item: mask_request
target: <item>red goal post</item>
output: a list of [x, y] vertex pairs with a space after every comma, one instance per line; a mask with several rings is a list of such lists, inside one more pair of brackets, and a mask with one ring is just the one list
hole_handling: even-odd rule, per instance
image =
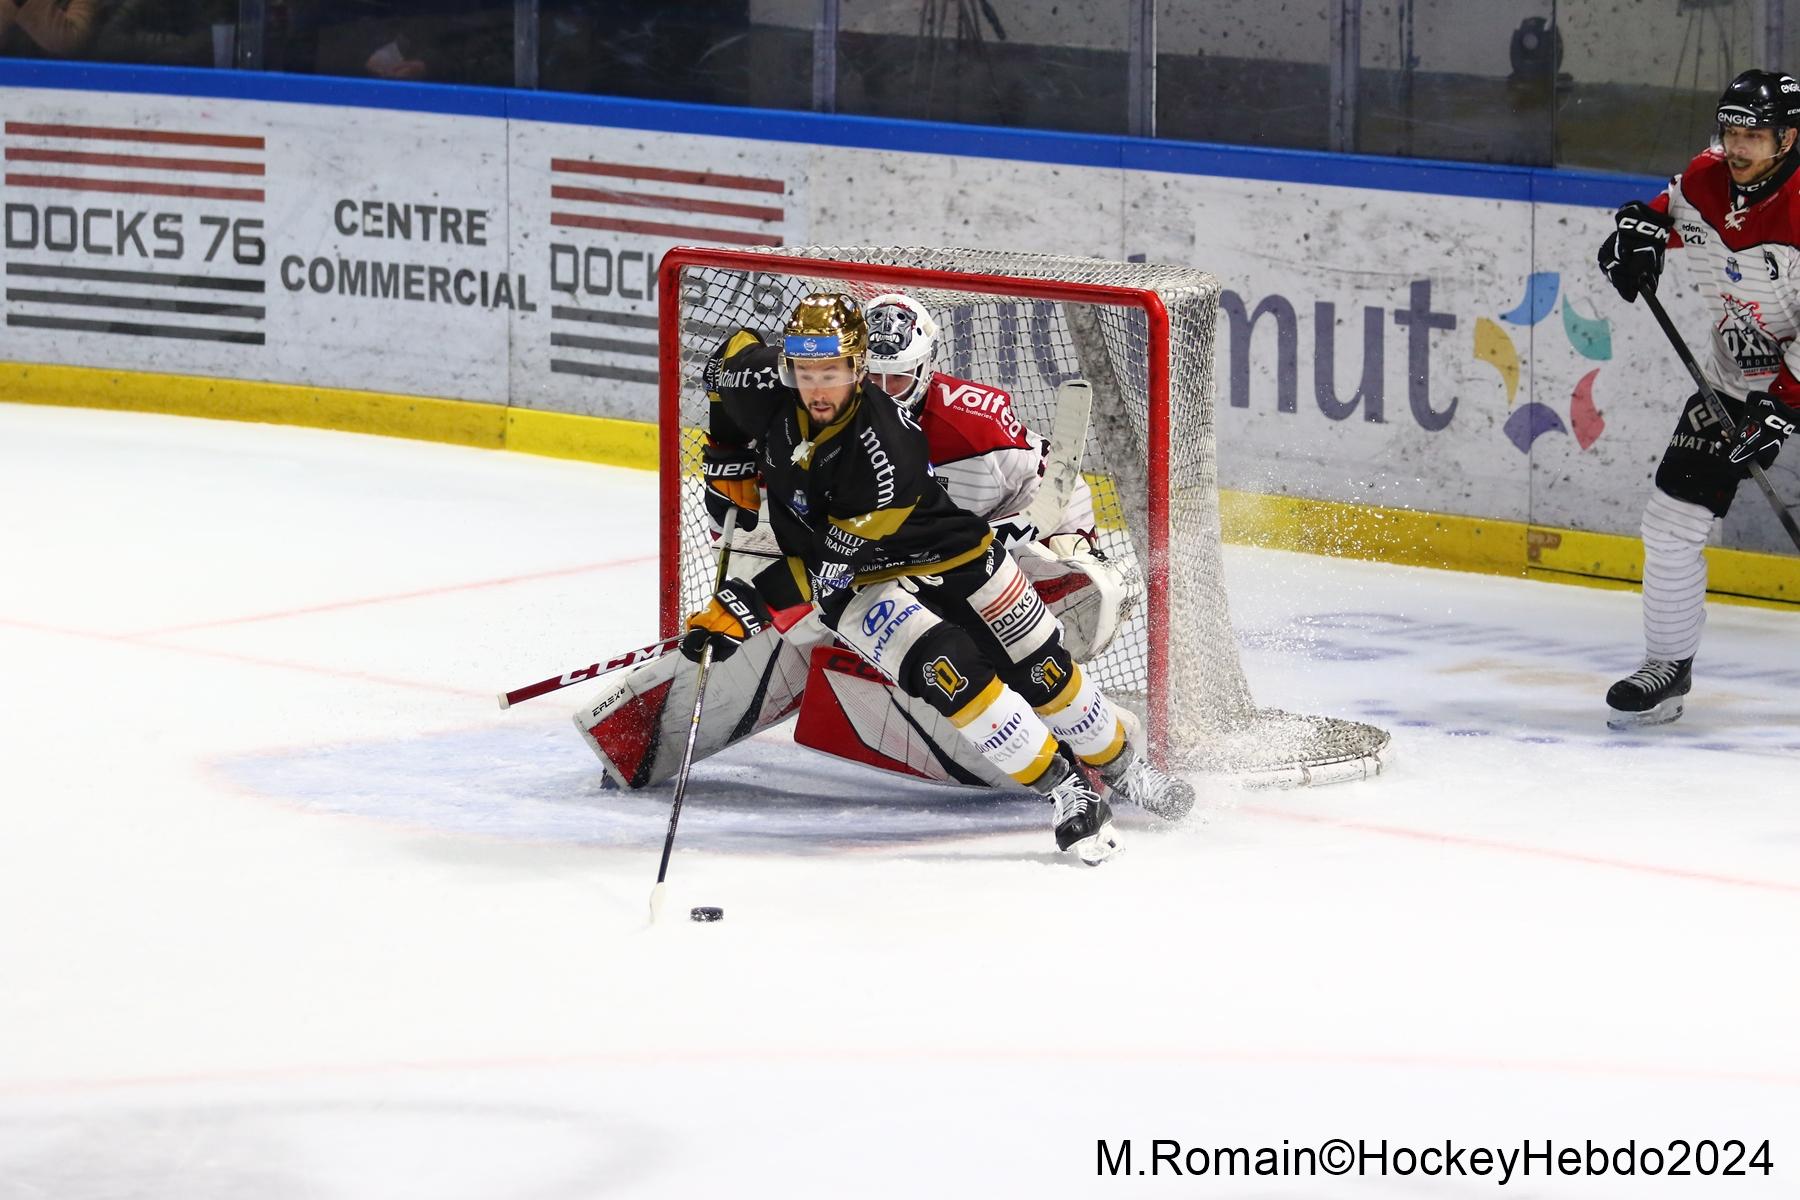
[[[716, 345], [739, 326], [774, 335], [807, 290], [845, 291], [864, 301], [883, 291], [904, 291], [934, 311], [944, 332], [936, 368], [1012, 392], [1016, 413], [1031, 429], [1048, 434], [1055, 383], [1086, 377], [1094, 386], [1094, 412], [1080, 461], [1094, 493], [1103, 550], [1131, 576], [1137, 605], [1118, 644], [1088, 668], [1104, 689], [1143, 715], [1159, 755], [1200, 768], [1262, 773], [1272, 731], [1293, 742], [1299, 720], [1312, 729], [1353, 724], [1255, 709], [1238, 660], [1223, 591], [1213, 426], [1212, 345], [1219, 281], [1192, 269], [980, 250], [800, 247], [772, 251], [679, 247], [666, 253], [659, 271], [660, 629], [668, 636], [703, 602], [711, 551], [699, 513], [697, 464], [705, 407], [699, 372]], [[1305, 765], [1373, 758], [1387, 737], [1344, 737], [1339, 729], [1322, 743], [1271, 756], [1277, 768], [1300, 763], [1303, 781], [1313, 781]]]

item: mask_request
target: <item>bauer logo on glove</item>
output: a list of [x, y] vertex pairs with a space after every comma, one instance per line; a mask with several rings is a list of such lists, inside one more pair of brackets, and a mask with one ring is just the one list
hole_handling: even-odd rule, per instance
[[708, 438], [702, 453], [705, 507], [712, 526], [712, 534], [715, 540], [721, 535], [727, 521], [735, 512], [738, 528], [747, 531], [757, 527], [762, 499], [758, 452], [754, 446], [730, 446]]
[[707, 646], [711, 645], [715, 662], [727, 659], [747, 640], [772, 625], [771, 611], [750, 583], [735, 579], [726, 581], [704, 608], [689, 618], [680, 648], [683, 655], [691, 661], [699, 661]]

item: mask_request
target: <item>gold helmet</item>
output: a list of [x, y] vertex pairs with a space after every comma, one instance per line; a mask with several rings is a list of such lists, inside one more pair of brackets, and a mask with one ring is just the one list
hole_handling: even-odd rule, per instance
[[847, 358], [853, 371], [859, 378], [865, 369], [869, 338], [867, 325], [860, 307], [852, 297], [841, 293], [819, 292], [808, 295], [799, 303], [784, 330], [782, 375], [789, 375], [792, 360]]

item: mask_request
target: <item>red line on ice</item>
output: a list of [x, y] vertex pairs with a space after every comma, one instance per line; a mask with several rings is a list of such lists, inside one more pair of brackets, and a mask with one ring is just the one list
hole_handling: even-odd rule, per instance
[[658, 556], [653, 554], [493, 579], [475, 581], [349, 600], [330, 602], [284, 610], [160, 628], [123, 636], [130, 638], [153, 638], [171, 634], [308, 615], [400, 601], [457, 593], [637, 565], [656, 561]]
[[0, 625], [40, 633], [131, 645], [147, 650], [211, 658], [257, 666], [272, 667], [414, 690], [420, 690], [442, 695], [491, 700], [492, 691], [476, 691], [444, 685], [278, 659], [272, 659], [229, 651], [178, 645], [151, 640], [147, 635], [119, 634], [62, 628], [26, 621], [0, 617]]
[[1251, 805], [1240, 810], [1261, 816], [1301, 823], [1323, 825], [1371, 834], [1493, 851], [1557, 861], [1604, 867], [1615, 870], [1789, 894], [1800, 895], [1800, 883], [1744, 877], [1687, 868], [1639, 862], [1565, 850], [1337, 818], [1329, 816], [1305, 814]]

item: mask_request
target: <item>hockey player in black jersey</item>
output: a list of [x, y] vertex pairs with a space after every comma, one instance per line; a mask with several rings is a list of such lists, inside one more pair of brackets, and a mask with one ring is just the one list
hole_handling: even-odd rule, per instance
[[917, 424], [866, 378], [867, 327], [850, 297], [821, 292], [801, 301], [776, 348], [748, 329], [728, 337], [708, 367], [710, 426], [704, 461], [708, 506], [717, 519], [754, 523], [764, 487], [774, 534], [785, 557], [758, 573], [753, 582], [729, 579], [706, 607], [689, 618], [682, 651], [696, 660], [709, 642], [719, 658], [773, 622], [773, 611], [812, 603], [838, 637], [903, 691], [944, 715], [996, 768], [1053, 800], [1056, 843], [1094, 864], [1120, 848], [1109, 805], [1080, 767], [1149, 807], [1174, 792], [1191, 805], [1191, 787], [1154, 771], [1127, 738], [1126, 724], [1062, 646], [1058, 624], [983, 520], [957, 507], [930, 475], [925, 437]]

